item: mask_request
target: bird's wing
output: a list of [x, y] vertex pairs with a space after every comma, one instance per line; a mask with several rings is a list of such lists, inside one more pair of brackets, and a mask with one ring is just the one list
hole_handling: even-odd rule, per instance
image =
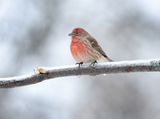
[[93, 48], [106, 58], [110, 61], [113, 61], [109, 58], [108, 57], [99, 45], [98, 42], [92, 37], [91, 36], [87, 37], [87, 38]]

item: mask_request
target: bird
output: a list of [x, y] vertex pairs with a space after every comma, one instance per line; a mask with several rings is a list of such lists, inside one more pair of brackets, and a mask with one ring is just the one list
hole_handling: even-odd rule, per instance
[[96, 39], [89, 34], [86, 30], [80, 27], [76, 27], [78, 28], [74, 28], [70, 34], [69, 32], [69, 36], [71, 36], [70, 50], [72, 55], [76, 62], [79, 66], [79, 67], [84, 63], [89, 63], [94, 66], [97, 61], [101, 61], [104, 62], [108, 61], [109, 62], [113, 62], [113, 60], [109, 58], [98, 43]]

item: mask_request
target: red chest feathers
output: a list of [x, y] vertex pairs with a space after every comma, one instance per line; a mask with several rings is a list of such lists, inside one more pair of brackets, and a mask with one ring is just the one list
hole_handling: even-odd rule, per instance
[[71, 52], [74, 57], [77, 57], [84, 54], [86, 52], [85, 43], [84, 45], [83, 41], [73, 38], [70, 46]]

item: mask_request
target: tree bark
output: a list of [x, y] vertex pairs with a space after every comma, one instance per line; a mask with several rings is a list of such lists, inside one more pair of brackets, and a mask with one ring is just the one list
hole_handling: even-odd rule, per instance
[[87, 64], [86, 65], [82, 65], [80, 68], [76, 65], [68, 66], [64, 66], [49, 68], [45, 68], [44, 66], [45, 73], [42, 74], [38, 73], [34, 73], [22, 76], [13, 77], [5, 78], [0, 78], [0, 88], [9, 88], [23, 86], [37, 83], [43, 81], [47, 79], [53, 79], [59, 77], [73, 76], [82, 75], [91, 75], [91, 76], [103, 74], [123, 73], [136, 72], [147, 72], [160, 71], [160, 59], [154, 59], [152, 60], [143, 60], [127, 61], [111, 62], [99, 63], [94, 66], [94, 67]]

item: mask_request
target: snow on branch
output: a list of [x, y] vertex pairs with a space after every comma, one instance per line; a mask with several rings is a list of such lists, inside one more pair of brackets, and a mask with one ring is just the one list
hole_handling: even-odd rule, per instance
[[41, 73], [34, 73], [22, 76], [5, 78], [0, 78], [0, 88], [9, 88], [23, 86], [38, 83], [45, 80], [60, 77], [72, 76], [83, 75], [89, 75], [93, 76], [103, 74], [120, 73], [139, 72], [151, 72], [156, 71], [160, 72], [160, 59], [155, 59], [151, 60], [143, 60], [127, 61], [111, 62], [99, 63], [94, 66], [90, 66], [86, 64], [87, 65], [81, 65], [83, 66], [79, 68], [77, 65], [67, 66], [56, 67], [50, 68], [44, 68], [45, 72], [46, 73], [39, 74]]

